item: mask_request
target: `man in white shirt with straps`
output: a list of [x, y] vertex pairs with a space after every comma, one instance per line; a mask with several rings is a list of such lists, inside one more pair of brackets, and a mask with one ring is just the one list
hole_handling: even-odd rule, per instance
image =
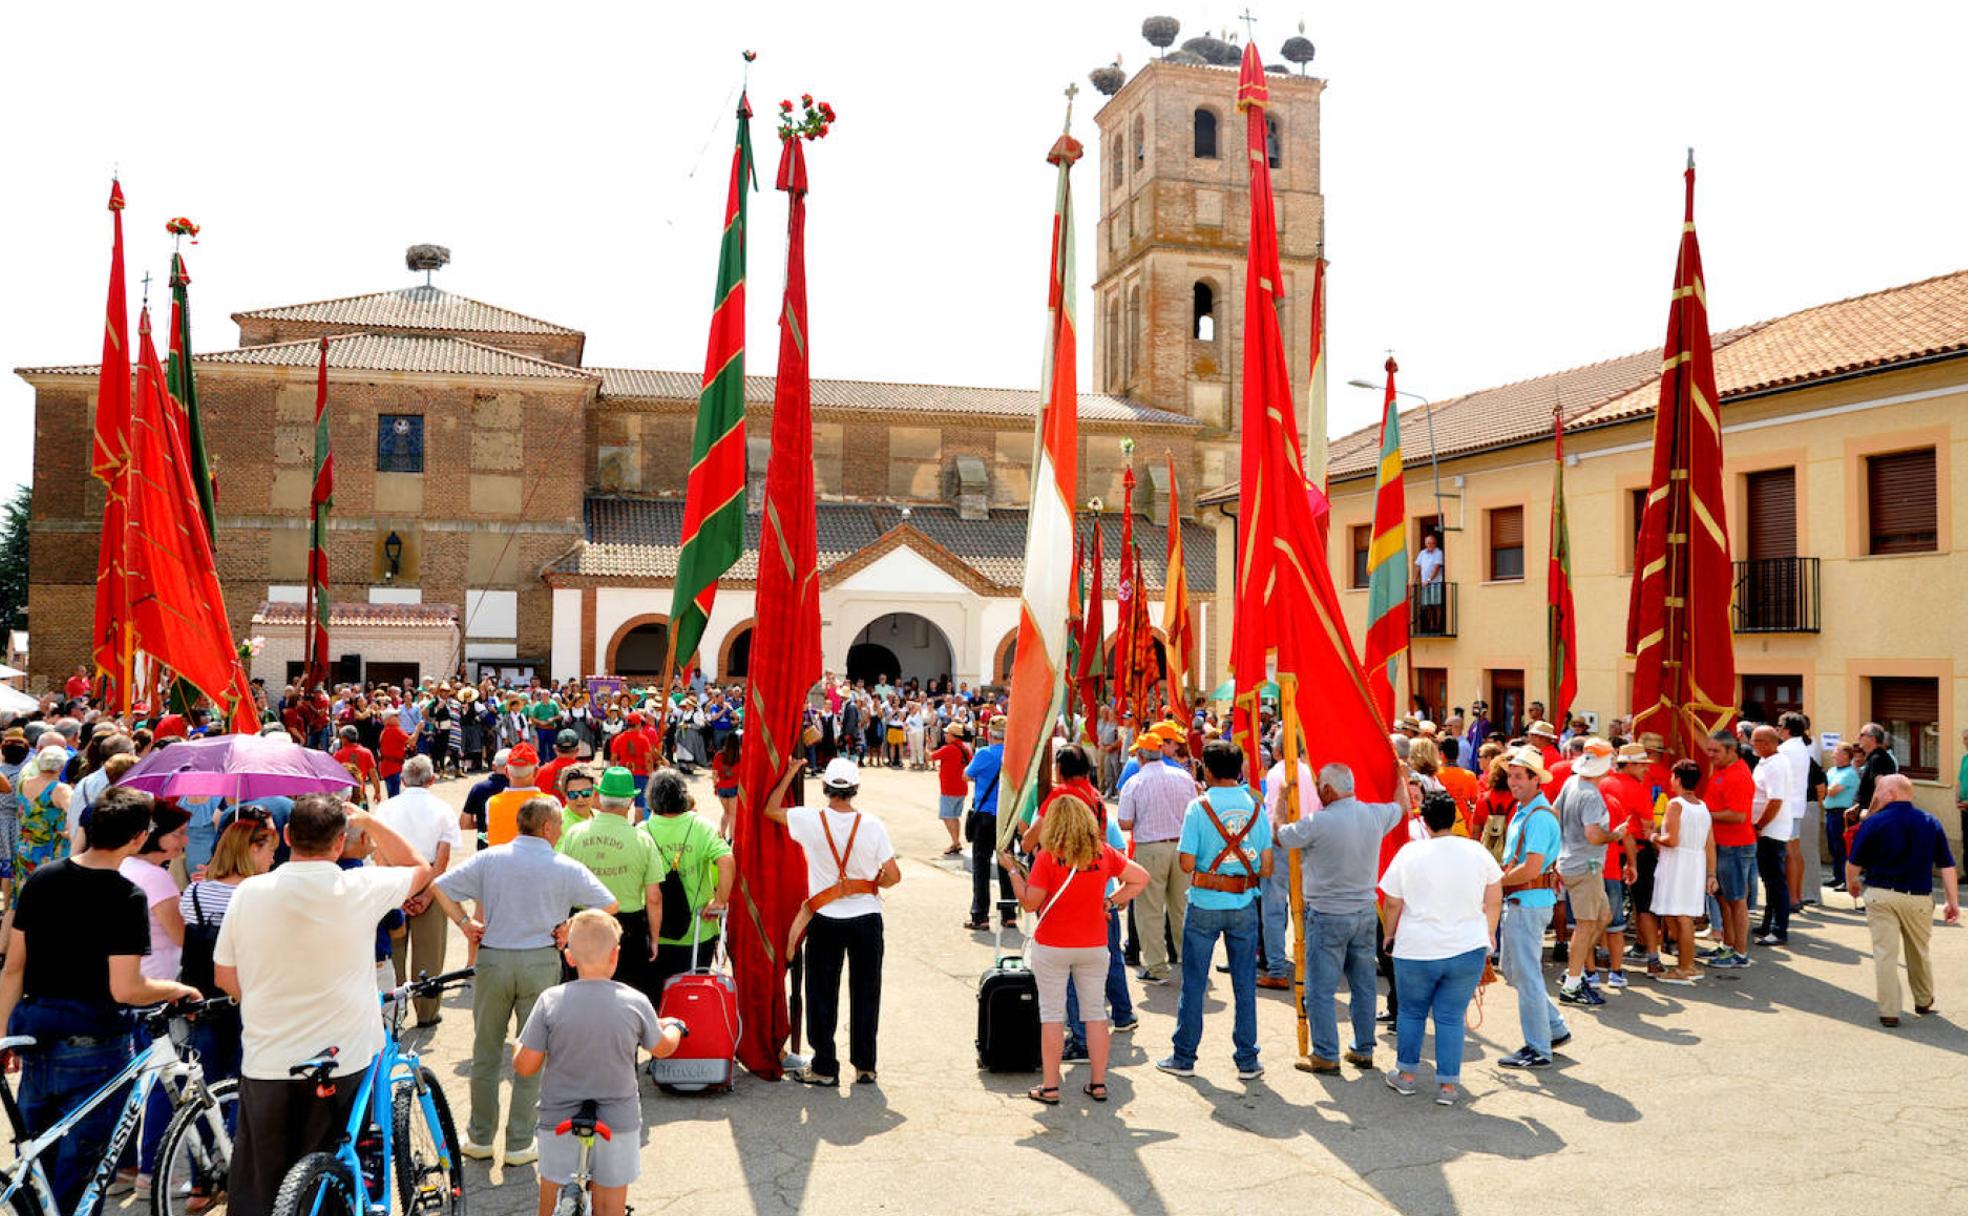
[[807, 856], [809, 897], [793, 929], [796, 939], [806, 922], [805, 989], [807, 1032], [812, 1054], [809, 1065], [792, 1075], [804, 1084], [837, 1085], [839, 1065], [835, 1041], [843, 961], [848, 970], [850, 1035], [849, 1056], [858, 1083], [873, 1083], [877, 1077], [877, 1043], [881, 997], [884, 926], [879, 889], [891, 887], [901, 880], [895, 854], [883, 823], [852, 805], [859, 790], [859, 768], [845, 756], [829, 761], [820, 781], [828, 802], [825, 807], [783, 806], [787, 790], [804, 765], [796, 760], [764, 804], [764, 815], [785, 827]]

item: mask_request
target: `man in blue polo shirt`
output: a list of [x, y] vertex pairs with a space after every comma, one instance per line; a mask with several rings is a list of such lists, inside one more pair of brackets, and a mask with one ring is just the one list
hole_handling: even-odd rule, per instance
[[1913, 805], [1910, 779], [1896, 773], [1878, 777], [1874, 798], [1878, 808], [1866, 815], [1853, 839], [1846, 867], [1847, 890], [1856, 898], [1862, 893], [1874, 952], [1879, 1022], [1890, 1029], [1899, 1025], [1901, 998], [1897, 958], [1904, 944], [1907, 970], [1917, 1016], [1934, 1012], [1935, 992], [1930, 949], [1934, 871], [1939, 870], [1944, 893], [1944, 918], [1948, 924], [1958, 923], [1960, 914], [1957, 868], [1940, 821]]
[[1234, 743], [1219, 739], [1206, 744], [1203, 753], [1208, 788], [1186, 810], [1178, 843], [1178, 865], [1190, 878], [1187, 909], [1182, 921], [1181, 984], [1172, 1055], [1156, 1063], [1159, 1070], [1179, 1076], [1192, 1076], [1202, 1033], [1203, 1009], [1217, 937], [1225, 940], [1235, 1011], [1233, 1038], [1239, 1080], [1251, 1081], [1261, 1077], [1256, 1021], [1256, 958], [1259, 927], [1256, 898], [1262, 877], [1272, 870], [1271, 827], [1242, 780], [1243, 753]]
[[1503, 976], [1516, 991], [1520, 1024], [1526, 1045], [1498, 1062], [1513, 1069], [1550, 1067], [1552, 1049], [1572, 1038], [1563, 1017], [1545, 989], [1541, 961], [1544, 936], [1552, 918], [1556, 897], [1546, 879], [1562, 847], [1562, 829], [1540, 787], [1551, 778], [1536, 747], [1525, 747], [1508, 754], [1506, 771], [1509, 789], [1519, 805], [1506, 831], [1502, 883], [1505, 898], [1499, 934]]

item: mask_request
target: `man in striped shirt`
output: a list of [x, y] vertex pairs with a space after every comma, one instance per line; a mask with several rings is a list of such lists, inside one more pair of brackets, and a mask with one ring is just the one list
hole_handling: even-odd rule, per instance
[[1142, 963], [1140, 978], [1148, 984], [1166, 984], [1173, 961], [1179, 962], [1179, 949], [1172, 960], [1168, 939], [1180, 943], [1190, 878], [1178, 866], [1178, 844], [1186, 811], [1200, 789], [1187, 767], [1153, 762], [1145, 764], [1122, 789], [1118, 818], [1121, 829], [1132, 833], [1135, 861], [1148, 871], [1151, 880], [1138, 899], [1140, 911], [1137, 919]]

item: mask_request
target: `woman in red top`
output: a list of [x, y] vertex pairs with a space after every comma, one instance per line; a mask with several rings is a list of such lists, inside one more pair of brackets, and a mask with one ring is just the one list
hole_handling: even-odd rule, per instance
[[379, 739], [379, 769], [389, 796], [393, 798], [400, 794], [400, 777], [406, 754], [408, 737], [402, 728], [397, 713], [386, 712], [382, 715], [384, 723]]
[[[1108, 844], [1093, 810], [1080, 798], [1065, 795], [1052, 803], [1042, 822], [1040, 846], [1028, 880], [1008, 852], [999, 855], [1012, 874], [1014, 891], [1024, 909], [1041, 913], [1030, 945], [1030, 964], [1038, 983], [1043, 1077], [1041, 1085], [1028, 1091], [1028, 1097], [1043, 1104], [1058, 1105], [1064, 1041], [1067, 983], [1074, 983], [1085, 1018], [1091, 1075], [1083, 1091], [1095, 1101], [1107, 1101], [1106, 1073], [1110, 1044], [1104, 994], [1108, 968], [1107, 909], [1123, 907], [1148, 885], [1148, 873]], [[1110, 879], [1119, 883], [1110, 896], [1106, 889]]]
[[714, 791], [723, 808], [720, 834], [727, 841], [732, 840], [739, 789], [738, 774], [742, 743], [742, 732], [734, 729], [726, 737], [723, 745], [712, 759], [711, 766]]
[[945, 856], [959, 855], [963, 850], [960, 838], [961, 819], [969, 787], [964, 771], [970, 760], [970, 750], [962, 743], [961, 728], [953, 723], [944, 730], [945, 742], [928, 757], [936, 764], [939, 777], [939, 816], [949, 833], [951, 844], [944, 852]]

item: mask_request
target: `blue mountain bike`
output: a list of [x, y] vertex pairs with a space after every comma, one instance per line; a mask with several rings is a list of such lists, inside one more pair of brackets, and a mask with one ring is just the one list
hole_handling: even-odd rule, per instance
[[384, 994], [386, 1036], [383, 1048], [358, 1081], [334, 1077], [337, 1067], [334, 1048], [291, 1068], [290, 1075], [311, 1080], [322, 1097], [332, 1094], [338, 1084], [355, 1083], [360, 1087], [345, 1130], [335, 1151], [308, 1153], [287, 1172], [273, 1205], [273, 1216], [389, 1216], [392, 1182], [403, 1216], [461, 1216], [465, 1209], [462, 1159], [451, 1109], [435, 1074], [399, 1043], [403, 1014], [413, 998], [434, 998], [469, 981], [474, 969], [466, 969], [419, 979]]
[[[10, 1168], [0, 1170], [0, 1210], [15, 1216], [63, 1216], [41, 1159], [88, 1114], [128, 1090], [105, 1151], [79, 1201], [77, 1212], [93, 1212], [115, 1178], [118, 1166], [133, 1141], [153, 1090], [162, 1084], [175, 1110], [161, 1139], [151, 1194], [152, 1216], [183, 1216], [215, 1212], [223, 1197], [230, 1165], [238, 1083], [230, 1078], [208, 1085], [196, 1058], [182, 1052], [190, 1024], [204, 1014], [233, 1003], [224, 997], [137, 1011], [151, 1041], [118, 1075], [41, 1135], [28, 1137], [13, 1090], [0, 1070], [0, 1101], [12, 1130], [17, 1159]], [[29, 1036], [0, 1037], [0, 1051], [32, 1052], [37, 1041]]]

